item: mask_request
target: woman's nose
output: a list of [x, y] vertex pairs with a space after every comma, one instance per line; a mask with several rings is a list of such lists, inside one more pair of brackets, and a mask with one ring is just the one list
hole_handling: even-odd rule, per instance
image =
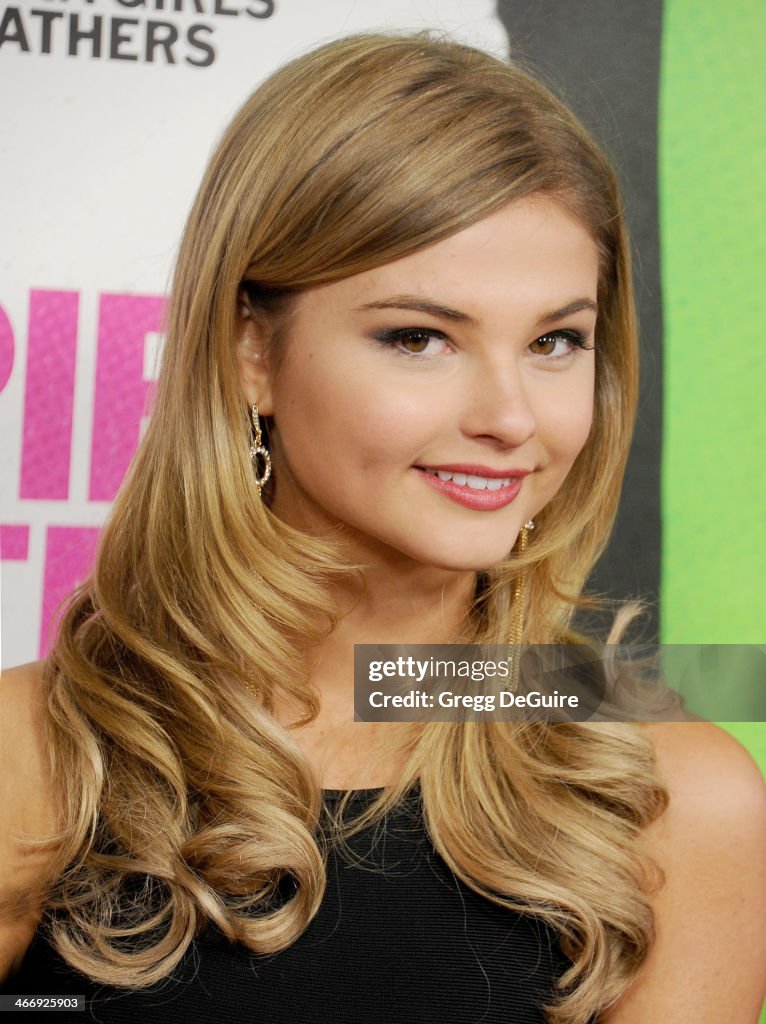
[[504, 447], [519, 447], [536, 433], [536, 418], [521, 367], [516, 360], [505, 362], [501, 366], [494, 362], [476, 369], [467, 387], [463, 408], [462, 424], [464, 432], [471, 437], [492, 440]]

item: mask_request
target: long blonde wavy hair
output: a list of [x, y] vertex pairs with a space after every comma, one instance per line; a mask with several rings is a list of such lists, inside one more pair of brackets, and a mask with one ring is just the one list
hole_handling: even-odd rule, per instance
[[[256, 952], [274, 952], [294, 942], [319, 907], [325, 884], [318, 779], [286, 729], [270, 714], [276, 694], [298, 703], [307, 721], [317, 714], [319, 697], [307, 677], [305, 656], [338, 622], [332, 594], [337, 583], [362, 578], [361, 568], [345, 564], [334, 544], [291, 530], [259, 498], [248, 453], [248, 421], [237, 367], [237, 298], [242, 285], [272, 325], [277, 366], [292, 296], [304, 289], [377, 267], [445, 238], [511, 201], [534, 194], [554, 197], [585, 224], [600, 250], [598, 345], [594, 417], [590, 437], [559, 492], [539, 514], [529, 548], [482, 573], [466, 636], [477, 642], [506, 643], [514, 613], [513, 586], [521, 569], [526, 571], [524, 641], [543, 643], [566, 637], [586, 579], [607, 541], [615, 516], [634, 418], [638, 361], [628, 246], [615, 175], [575, 117], [526, 71], [471, 48], [428, 37], [373, 34], [332, 42], [280, 68], [245, 102], [217, 145], [187, 222], [175, 272], [161, 375], [151, 421], [103, 532], [95, 570], [69, 603], [45, 671], [49, 749], [64, 824], [46, 897], [51, 942], [70, 965], [101, 983], [142, 987], [168, 975], [207, 923]], [[493, 902], [542, 917], [557, 930], [570, 963], [548, 1016], [556, 1024], [580, 1024], [619, 998], [645, 958], [653, 937], [647, 865], [639, 852], [639, 834], [664, 808], [667, 796], [655, 773], [651, 744], [639, 728], [624, 724], [487, 724], [426, 724], [410, 745], [401, 775], [367, 811], [367, 821], [390, 807], [418, 782], [432, 844], [459, 878]], [[292, 898], [275, 905], [276, 886], [288, 874], [296, 882]], [[135, 878], [146, 884], [127, 903], [120, 893]]]

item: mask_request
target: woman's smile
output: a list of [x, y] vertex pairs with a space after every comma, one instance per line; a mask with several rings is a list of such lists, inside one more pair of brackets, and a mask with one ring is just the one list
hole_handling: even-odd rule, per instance
[[556, 493], [589, 435], [593, 410], [598, 253], [589, 232], [556, 201], [539, 197], [513, 202], [447, 239], [381, 267], [305, 291], [295, 299], [277, 373], [268, 373], [268, 348], [251, 320], [244, 321], [241, 349], [244, 393], [271, 418], [270, 441], [274, 466], [273, 512], [296, 528], [324, 536], [341, 528], [355, 558], [368, 563], [381, 555], [382, 546], [416, 562], [446, 569], [484, 569], [506, 558], [520, 530]]
[[520, 492], [523, 478], [528, 471], [502, 471], [497, 473], [480, 467], [461, 466], [450, 470], [415, 467], [423, 476], [427, 484], [435, 488], [447, 497], [472, 509], [489, 511], [501, 508], [511, 503]]

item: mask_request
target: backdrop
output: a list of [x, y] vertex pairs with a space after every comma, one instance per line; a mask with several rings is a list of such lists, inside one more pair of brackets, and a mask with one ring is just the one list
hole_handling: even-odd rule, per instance
[[[171, 0], [3, 0], [0, 4], [0, 84], [5, 101], [0, 127], [2, 162], [0, 288], [1, 576], [2, 664], [12, 665], [44, 654], [57, 602], [88, 572], [97, 533], [140, 436], [155, 373], [164, 300], [179, 232], [213, 142], [237, 105], [274, 67], [323, 40], [364, 29], [429, 27], [531, 65], [579, 114], [608, 150], [621, 172], [634, 239], [642, 334], [642, 396], [636, 438], [616, 534], [592, 584], [615, 597], [642, 595], [657, 602], [659, 635], [666, 643], [764, 644], [766, 541], [765, 413], [766, 348], [756, 336], [766, 312], [766, 118], [765, 9], [761, 0], [581, 0], [497, 0]], [[728, 725], [766, 765], [766, 734], [762, 725]]]

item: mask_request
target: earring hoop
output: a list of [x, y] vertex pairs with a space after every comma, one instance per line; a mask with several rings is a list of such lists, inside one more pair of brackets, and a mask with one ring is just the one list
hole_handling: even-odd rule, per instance
[[[262, 432], [257, 402], [252, 404], [250, 411], [250, 415], [253, 433], [253, 437], [250, 447], [250, 456], [255, 473], [255, 482], [260, 497], [263, 488], [271, 474], [271, 462], [270, 453], [262, 443]], [[262, 460], [263, 472], [259, 476], [259, 459]]]

